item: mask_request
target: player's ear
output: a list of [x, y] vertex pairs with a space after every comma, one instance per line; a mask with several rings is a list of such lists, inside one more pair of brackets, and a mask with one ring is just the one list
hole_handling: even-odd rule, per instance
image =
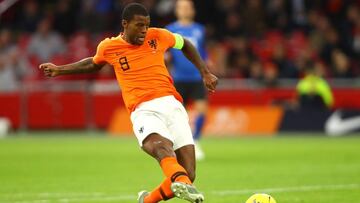
[[122, 23], [122, 27], [126, 28], [128, 25], [128, 21], [123, 19], [121, 25]]

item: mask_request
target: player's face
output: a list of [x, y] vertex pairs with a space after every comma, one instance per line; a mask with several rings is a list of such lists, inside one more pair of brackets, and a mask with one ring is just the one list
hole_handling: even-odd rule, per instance
[[126, 37], [131, 44], [137, 45], [141, 45], [144, 43], [146, 35], [147, 32], [150, 24], [150, 16], [134, 15], [133, 19], [132, 19], [129, 21], [124, 20], [122, 23], [124, 28], [124, 33], [126, 36]]
[[192, 1], [188, 0], [178, 0], [176, 4], [175, 13], [178, 19], [184, 19], [191, 20], [193, 19], [195, 15], [195, 11], [194, 6]]

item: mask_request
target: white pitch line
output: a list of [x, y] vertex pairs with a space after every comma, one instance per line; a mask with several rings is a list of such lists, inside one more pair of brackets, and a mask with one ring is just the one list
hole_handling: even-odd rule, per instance
[[133, 195], [119, 195], [117, 196], [112, 196], [94, 197], [88, 197], [70, 198], [64, 198], [48, 200], [32, 200], [16, 201], [12, 203], [50, 203], [54, 202], [59, 203], [81, 202], [84, 201], [91, 202], [96, 201], [107, 202], [111, 202], [125, 200], [135, 200], [137, 196]]
[[293, 192], [311, 191], [318, 190], [332, 190], [351, 189], [355, 189], [360, 188], [360, 184], [342, 184], [340, 185], [314, 185], [293, 187], [273, 188], [253, 189], [230, 190], [214, 191], [211, 192], [212, 194], [221, 196], [230, 195], [235, 195], [251, 193], [272, 193]]
[[0, 193], [0, 197], [8, 197], [6, 198], [13, 197], [35, 197], [33, 196], [40, 198], [54, 198], [66, 196], [67, 197], [77, 197], [86, 196], [86, 197], [91, 195], [92, 196], [100, 196], [109, 195], [101, 192], [86, 193], [80, 192], [73, 193], [75, 192], [66, 193], [64, 192], [42, 192], [40, 193]]
[[[78, 193], [41, 193], [37, 194], [26, 193], [22, 194], [15, 195], [7, 194], [0, 194], [0, 196], [17, 197], [35, 197], [40, 199], [34, 200], [22, 200], [18, 201], [16, 200], [11, 203], [66, 203], [87, 201], [90, 202], [94, 201], [111, 202], [123, 200], [132, 200], [136, 199], [136, 195], [125, 195], [127, 194], [110, 196], [109, 194], [101, 193], [79, 193], [76, 195]], [[313, 185], [293, 187], [272, 188], [254, 189], [225, 190], [220, 190], [210, 191], [207, 193], [217, 196], [234, 195], [258, 193], [272, 193], [295, 192], [311, 191], [328, 190], [333, 190], [356, 189], [360, 188], [360, 184], [341, 184], [337, 185]], [[9, 203], [8, 201], [6, 202], [0, 201], [0, 203]]]

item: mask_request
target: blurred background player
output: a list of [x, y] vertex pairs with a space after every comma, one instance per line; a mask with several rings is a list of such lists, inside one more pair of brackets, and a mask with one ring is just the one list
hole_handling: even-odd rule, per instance
[[[197, 68], [183, 55], [181, 51], [175, 50], [170, 50], [170, 55], [169, 60], [172, 64], [172, 68], [171, 73], [173, 77], [177, 91], [181, 94], [184, 100], [184, 105], [187, 106], [191, 100], [194, 104], [195, 118], [193, 128], [193, 134], [195, 142], [195, 147], [196, 159], [201, 160], [205, 158], [205, 156], [199, 144], [202, 129], [204, 125], [207, 108], [207, 93], [204, 87], [201, 76]], [[205, 47], [205, 29], [201, 24], [194, 22], [195, 10], [193, 1], [189, 0], [177, 0], [175, 7], [175, 14], [178, 20], [165, 27], [169, 30], [175, 33], [179, 33], [194, 44], [203, 59], [207, 61], [207, 57]]]

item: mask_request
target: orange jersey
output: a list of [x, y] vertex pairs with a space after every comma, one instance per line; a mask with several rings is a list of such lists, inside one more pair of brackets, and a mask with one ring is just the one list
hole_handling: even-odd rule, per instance
[[124, 102], [129, 112], [132, 112], [140, 103], [164, 96], [174, 95], [176, 99], [182, 102], [182, 98], [173, 85], [173, 81], [165, 65], [164, 59], [164, 55], [167, 49], [173, 47], [175, 44], [175, 38], [174, 34], [164, 29], [154, 28], [149, 28], [145, 38], [144, 44], [140, 45], [133, 45], [127, 42], [120, 36], [104, 39], [98, 46], [96, 55], [92, 58], [95, 64], [102, 64], [106, 63], [111, 64], [114, 68], [118, 82], [122, 90]]

